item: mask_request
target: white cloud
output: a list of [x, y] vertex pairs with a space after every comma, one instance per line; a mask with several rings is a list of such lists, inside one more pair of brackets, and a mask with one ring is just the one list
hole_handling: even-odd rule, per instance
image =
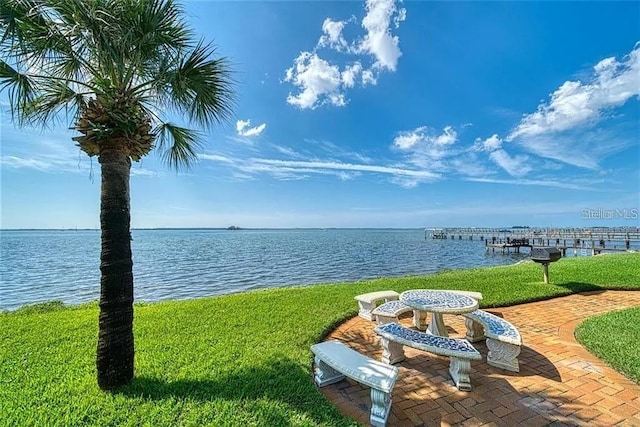
[[602, 118], [608, 109], [622, 105], [628, 100], [634, 97], [640, 97], [640, 44], [639, 42], [621, 63], [612, 57], [604, 59], [594, 66], [590, 82], [586, 83], [579, 81], [567, 81], [550, 95], [550, 100], [539, 105], [536, 112], [524, 116], [518, 125], [508, 136], [506, 140], [511, 141], [517, 138], [524, 138], [565, 131], [584, 125], [593, 124]]
[[303, 156], [299, 153], [291, 148], [275, 144], [271, 144], [271, 145], [274, 149], [280, 153], [290, 157], [293, 158], [302, 158]]
[[41, 171], [45, 171], [55, 169], [58, 165], [51, 162], [30, 158], [22, 158], [14, 156], [2, 156], [0, 159], [0, 164], [6, 167], [17, 169], [27, 168], [28, 169], [33, 169]]
[[392, 183], [399, 185], [404, 188], [408, 189], [412, 189], [417, 187], [421, 182], [422, 181], [412, 178], [406, 177], [394, 176], [391, 180]]
[[239, 136], [248, 137], [260, 135], [266, 127], [266, 122], [259, 125], [254, 127], [250, 127], [251, 121], [249, 120], [244, 121], [239, 119], [236, 123], [236, 129]]
[[259, 167], [269, 166], [277, 168], [279, 167], [292, 168], [301, 168], [307, 170], [322, 169], [348, 171], [368, 172], [385, 174], [389, 174], [397, 176], [404, 176], [427, 179], [434, 179], [439, 177], [439, 175], [428, 171], [391, 167], [375, 165], [369, 165], [337, 162], [315, 161], [294, 161], [267, 159], [251, 159], [252, 162]]
[[342, 158], [346, 158], [352, 160], [356, 160], [363, 163], [372, 163], [373, 159], [361, 153], [348, 150], [329, 141], [325, 140], [318, 140], [306, 138], [304, 140], [305, 143], [319, 147], [322, 151], [328, 155], [333, 157], [337, 156]]
[[333, 93], [329, 95], [329, 103], [336, 106], [345, 106], [347, 102], [343, 93]]
[[203, 154], [199, 155], [199, 159], [215, 161], [221, 163], [226, 163], [231, 164], [235, 163], [235, 160], [226, 156], [219, 155], [215, 154]]
[[348, 172], [342, 171], [344, 172], [340, 172], [336, 175], [343, 181], [346, 181], [351, 180], [359, 176], [361, 176], [361, 173], [359, 172]]
[[445, 126], [443, 134], [438, 136], [433, 140], [436, 145], [449, 145], [455, 143], [457, 140], [457, 132], [450, 126]]
[[[540, 180], [522, 179], [510, 180], [486, 178], [467, 178], [467, 181], [486, 183], [533, 186], [539, 186], [586, 191], [600, 191], [591, 186], [586, 186], [567, 182], [551, 180]], [[542, 212], [546, 212], [543, 209]]]
[[286, 75], [284, 80], [293, 84], [300, 90], [298, 95], [289, 94], [287, 98], [287, 102], [300, 108], [309, 108], [313, 109], [326, 102], [337, 106], [341, 106], [345, 104], [344, 96], [340, 92], [342, 80], [338, 66], [332, 65], [327, 61], [318, 57], [317, 53], [303, 52], [295, 59], [295, 65], [286, 71]]
[[508, 173], [513, 176], [522, 176], [534, 170], [529, 166], [526, 163], [529, 158], [528, 156], [510, 156], [504, 149], [499, 149], [490, 153], [490, 158], [499, 166], [503, 168]]
[[343, 51], [348, 49], [348, 44], [342, 33], [342, 32], [347, 21], [334, 21], [330, 18], [326, 18], [322, 26], [323, 35], [319, 38], [318, 45], [320, 47], [329, 47], [338, 51]]
[[263, 173], [268, 174], [278, 179], [288, 180], [308, 178], [311, 174], [333, 175], [344, 181], [360, 176], [365, 173], [390, 175], [393, 182], [406, 187], [411, 186], [407, 183], [411, 181], [417, 183], [433, 181], [440, 178], [440, 174], [428, 171], [401, 167], [352, 163], [336, 161], [304, 160], [286, 160], [262, 158], [251, 158], [247, 159], [233, 158], [216, 154], [203, 154], [199, 158], [225, 164], [236, 169], [245, 175], [251, 175]]
[[[362, 66], [360, 62], [355, 62], [355, 63], [345, 68], [341, 75], [344, 87], [351, 88], [355, 86], [357, 77], [362, 71]], [[364, 75], [363, 78], [364, 80]]]
[[601, 161], [611, 155], [620, 152], [636, 143], [637, 143], [637, 121], [626, 125], [619, 125], [611, 126], [606, 129], [600, 128], [550, 135], [540, 135], [527, 138], [523, 141], [518, 141], [519, 145], [529, 152], [541, 157], [558, 161], [574, 166], [587, 169], [597, 170]]
[[366, 6], [367, 13], [362, 22], [362, 26], [366, 31], [366, 35], [355, 50], [359, 53], [366, 53], [375, 57], [374, 68], [382, 69], [386, 69], [390, 71], [395, 71], [397, 66], [398, 60], [402, 54], [399, 45], [399, 37], [391, 34], [390, 27], [392, 20], [396, 29], [400, 23], [406, 19], [406, 9], [402, 8], [398, 9], [394, 0], [366, 0]]
[[377, 78], [371, 70], [364, 70], [362, 73], [362, 85], [365, 86], [370, 84], [372, 85], [376, 85], [377, 83]]
[[496, 134], [495, 134], [490, 137], [484, 140], [477, 138], [473, 147], [475, 150], [492, 152], [501, 148], [503, 140]]
[[450, 165], [456, 172], [469, 177], [485, 177], [491, 174], [484, 164], [485, 162], [479, 159], [475, 152], [471, 151], [455, 157], [450, 160]]
[[443, 173], [451, 170], [448, 164], [449, 160], [460, 153], [461, 149], [452, 147], [458, 139], [456, 130], [451, 126], [446, 126], [440, 133], [426, 126], [422, 126], [410, 131], [401, 132], [394, 138], [392, 147], [403, 153], [405, 157], [404, 162], [412, 166], [421, 170], [427, 170], [436, 173]]
[[425, 132], [428, 127], [424, 126], [414, 129], [416, 130], [401, 132], [395, 139], [394, 137], [393, 145], [398, 148], [402, 150], [407, 150], [412, 148], [422, 141], [424, 141], [426, 137]]
[[447, 126], [443, 129], [443, 133], [438, 135], [425, 126], [416, 128], [412, 131], [408, 131], [402, 132], [394, 139], [393, 144], [396, 148], [403, 150], [408, 150], [415, 149], [420, 147], [425, 148], [430, 147], [434, 150], [429, 150], [434, 153], [441, 151], [439, 148], [453, 144], [457, 141], [457, 133], [452, 126]]
[[[131, 170], [130, 170], [132, 178], [134, 176], [147, 176], [158, 177], [163, 175], [162, 173], [154, 170], [147, 169], [137, 166], [132, 166]], [[181, 173], [181, 175], [186, 175], [183, 173]]]
[[[367, 0], [365, 4], [366, 14], [361, 24], [365, 31], [365, 35], [350, 42], [344, 37], [345, 26], [355, 20], [355, 16], [345, 21], [326, 18], [322, 26], [322, 34], [313, 51], [302, 51], [294, 61], [294, 65], [286, 70], [284, 81], [293, 84], [297, 89], [297, 93], [289, 93], [287, 99], [288, 103], [302, 109], [313, 109], [322, 105], [345, 106], [348, 101], [344, 90], [354, 88], [358, 83], [363, 87], [377, 84], [380, 73], [384, 71], [395, 71], [400, 57], [399, 38], [391, 33], [391, 27], [397, 28], [406, 17], [406, 9], [396, 7], [396, 0]], [[317, 53], [320, 48], [326, 48], [358, 58], [343, 66], [334, 63]], [[369, 62], [365, 67], [364, 61]]]

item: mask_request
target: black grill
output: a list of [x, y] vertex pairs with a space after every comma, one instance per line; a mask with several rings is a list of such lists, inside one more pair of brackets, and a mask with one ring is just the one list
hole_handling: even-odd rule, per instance
[[554, 262], [560, 259], [562, 255], [560, 250], [554, 247], [534, 247], [531, 251], [531, 259], [535, 262], [541, 263], [545, 263]]

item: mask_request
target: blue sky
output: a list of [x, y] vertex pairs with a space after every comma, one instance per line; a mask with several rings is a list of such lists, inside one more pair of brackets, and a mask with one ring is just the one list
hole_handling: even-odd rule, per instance
[[[384, 227], [503, 226], [639, 226], [640, 187], [640, 2], [430, 2], [370, 0], [341, 2], [185, 2], [188, 18], [196, 32], [217, 45], [219, 54], [229, 57], [237, 73], [237, 110], [233, 122], [207, 133], [198, 164], [186, 174], [169, 171], [154, 154], [133, 165], [131, 183], [132, 227]], [[75, 147], [66, 126], [38, 129], [16, 129], [11, 122], [5, 93], [1, 95], [1, 228], [93, 228], [99, 225], [100, 166]], [[588, 210], [613, 212], [607, 219], [585, 218]]]

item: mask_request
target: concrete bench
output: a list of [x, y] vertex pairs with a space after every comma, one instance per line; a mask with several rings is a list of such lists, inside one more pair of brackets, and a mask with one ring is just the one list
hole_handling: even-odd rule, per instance
[[311, 346], [311, 350], [315, 355], [315, 380], [318, 386], [322, 387], [342, 380], [346, 376], [371, 388], [371, 408], [370, 423], [374, 426], [385, 426], [390, 413], [391, 403], [391, 394], [398, 375], [398, 368], [376, 361], [350, 348], [338, 341], [328, 341]]
[[[378, 325], [393, 322], [398, 322], [398, 318], [400, 315], [413, 310], [414, 316], [413, 325], [420, 330], [425, 328], [425, 318], [427, 314], [414, 309], [400, 301], [395, 300], [386, 302], [376, 307], [371, 313]], [[451, 290], [445, 290], [448, 292], [452, 292], [466, 295], [476, 300], [482, 300], [483, 296], [480, 292]]]
[[427, 352], [450, 357], [450, 363], [449, 372], [456, 386], [460, 390], [467, 391], [471, 390], [469, 374], [471, 370], [470, 360], [478, 360], [482, 358], [479, 352], [466, 340], [437, 336], [411, 329], [396, 323], [389, 323], [377, 326], [374, 330], [381, 338], [383, 349], [382, 361], [389, 364], [397, 363], [405, 359], [403, 345]]
[[397, 292], [390, 290], [386, 291], [381, 291], [358, 295], [353, 298], [358, 301], [359, 307], [359, 311], [358, 315], [363, 318], [369, 320], [373, 320], [372, 310], [376, 308], [377, 302], [383, 300], [386, 302], [394, 300], [398, 300], [399, 296]]
[[466, 338], [471, 342], [476, 342], [486, 338], [486, 342], [488, 350], [487, 363], [493, 366], [505, 369], [510, 371], [519, 372], [519, 363], [517, 357], [520, 354], [522, 342], [519, 331], [511, 324], [505, 320], [488, 312], [480, 310], [476, 310], [470, 313], [464, 314], [467, 329]]
[[400, 301], [389, 301], [384, 303], [377, 307], [372, 311], [372, 315], [375, 316], [376, 321], [378, 325], [394, 322], [398, 323], [398, 316], [406, 312], [415, 311], [413, 308]]

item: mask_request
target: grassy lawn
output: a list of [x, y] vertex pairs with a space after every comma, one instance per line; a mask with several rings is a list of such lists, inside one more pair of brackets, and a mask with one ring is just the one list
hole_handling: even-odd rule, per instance
[[576, 339], [592, 353], [605, 361], [611, 366], [636, 382], [640, 384], [640, 306], [629, 309], [613, 312], [587, 319], [576, 329]]
[[[135, 305], [136, 375], [132, 384], [114, 393], [102, 393], [96, 385], [95, 356], [97, 337], [97, 304], [69, 307], [55, 304], [0, 314], [0, 425], [98, 425], [102, 426], [213, 425], [219, 426], [352, 425], [351, 421], [342, 417], [315, 387], [311, 375], [312, 356], [309, 347], [340, 321], [356, 314], [357, 305], [353, 298], [356, 294], [383, 289], [403, 290], [421, 288], [464, 289], [484, 293], [483, 307], [499, 306], [549, 298], [574, 292], [599, 289], [640, 289], [640, 254], [561, 259], [550, 266], [551, 285], [543, 285], [541, 266], [529, 262], [511, 266], [455, 271], [420, 277], [387, 278], [355, 283], [274, 289], [194, 300]], [[636, 321], [634, 334], [637, 339], [640, 322]]]

